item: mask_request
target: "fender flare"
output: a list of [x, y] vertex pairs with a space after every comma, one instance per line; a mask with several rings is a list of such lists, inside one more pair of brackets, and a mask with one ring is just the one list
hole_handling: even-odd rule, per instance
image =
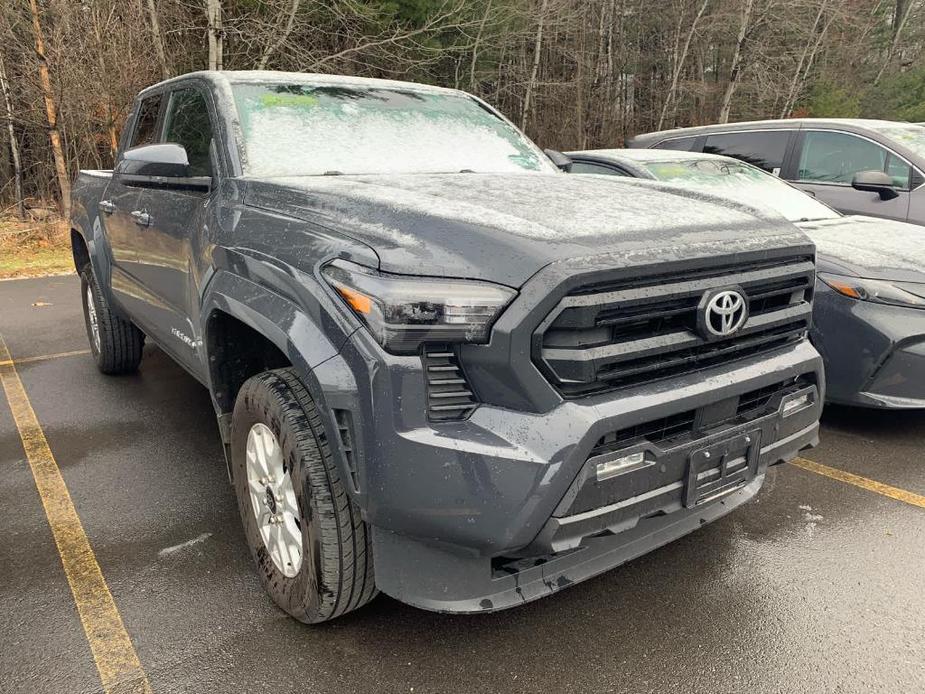
[[[317, 366], [325, 365], [321, 372], [325, 381], [330, 381], [331, 368], [336, 362], [337, 386], [343, 386], [343, 379], [352, 380], [352, 375], [340, 355], [340, 350], [355, 330], [340, 330], [346, 324], [336, 319], [323, 320], [327, 313], [320, 304], [309, 311], [303, 309], [293, 300], [245, 277], [226, 270], [217, 270], [208, 285], [201, 311], [204, 369], [226, 451], [226, 462], [230, 465], [229, 437], [232, 413], [222, 409], [217, 401], [209, 352], [209, 337], [207, 331], [210, 318], [217, 311], [236, 319], [265, 338], [279, 349], [292, 365], [311, 396], [319, 412], [334, 460], [353, 497], [359, 502], [363, 499], [351, 481], [355, 475], [340, 445], [340, 434], [333, 408], [338, 404], [330, 402], [329, 394], [338, 402], [338, 397], [318, 377]], [[333, 332], [334, 340], [326, 337]]]

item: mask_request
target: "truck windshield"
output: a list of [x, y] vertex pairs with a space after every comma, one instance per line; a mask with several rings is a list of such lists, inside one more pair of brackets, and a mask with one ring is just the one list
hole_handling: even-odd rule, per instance
[[246, 159], [244, 169], [249, 176], [286, 176], [348, 174], [554, 171], [541, 152], [517, 130], [465, 95], [391, 88], [300, 84], [235, 84], [232, 88], [243, 132]]
[[723, 196], [742, 203], [774, 210], [791, 222], [815, 220], [840, 217], [837, 212], [776, 177], [748, 164], [720, 159], [697, 159], [673, 161], [646, 162], [642, 164], [657, 180], [679, 184], [686, 188]]

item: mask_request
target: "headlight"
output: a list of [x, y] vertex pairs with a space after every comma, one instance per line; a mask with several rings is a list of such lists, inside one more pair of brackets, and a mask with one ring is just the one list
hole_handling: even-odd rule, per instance
[[827, 285], [840, 294], [859, 300], [885, 304], [919, 308], [925, 308], [925, 284], [901, 282], [890, 282], [824, 273], [819, 273], [818, 277]]
[[423, 342], [487, 343], [493, 322], [516, 294], [513, 289], [484, 282], [406, 276], [383, 273], [344, 260], [337, 260], [322, 268], [323, 276], [387, 351], [396, 354], [416, 354]]

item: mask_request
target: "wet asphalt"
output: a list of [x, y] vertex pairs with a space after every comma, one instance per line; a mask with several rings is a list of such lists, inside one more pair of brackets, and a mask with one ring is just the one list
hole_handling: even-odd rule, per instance
[[[548, 598], [504, 613], [448, 617], [418, 610], [381, 596], [364, 609], [321, 627], [302, 626], [278, 610], [263, 593], [247, 554], [207, 392], [156, 348], [148, 346], [139, 375], [111, 379], [98, 374], [86, 353], [18, 364], [19, 373], [152, 688], [161, 692], [925, 692], [925, 509], [787, 465], [774, 468], [760, 497], [727, 517], [640, 559]], [[100, 692], [101, 685], [7, 401], [0, 399], [0, 693]], [[925, 495], [925, 413], [883, 413], [832, 408], [826, 412], [822, 446], [806, 455], [812, 460]], [[0, 331], [15, 359], [87, 349], [76, 277], [0, 282]]]

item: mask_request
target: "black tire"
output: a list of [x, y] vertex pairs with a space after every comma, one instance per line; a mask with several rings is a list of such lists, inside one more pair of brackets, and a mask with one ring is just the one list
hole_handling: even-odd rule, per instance
[[[93, 358], [98, 368], [102, 373], [110, 375], [128, 374], [137, 371], [142, 358], [145, 335], [133, 323], [118, 316], [113, 313], [88, 264], [80, 271], [82, 303], [88, 340]], [[92, 296], [100, 341], [94, 340], [89, 302]], [[88, 298], [88, 287], [92, 295]]]
[[[303, 623], [318, 623], [332, 619], [364, 605], [376, 596], [371, 545], [368, 529], [351, 499], [334, 462], [318, 410], [308, 392], [292, 369], [287, 368], [262, 373], [249, 379], [238, 394], [233, 415], [231, 437], [232, 471], [235, 490], [247, 541], [264, 587], [277, 605]], [[257, 422], [268, 426], [277, 439], [282, 453], [283, 467], [291, 479], [301, 520], [302, 561], [297, 574], [289, 578], [278, 569], [261, 537], [248, 488], [246, 461], [246, 446], [250, 430]]]

